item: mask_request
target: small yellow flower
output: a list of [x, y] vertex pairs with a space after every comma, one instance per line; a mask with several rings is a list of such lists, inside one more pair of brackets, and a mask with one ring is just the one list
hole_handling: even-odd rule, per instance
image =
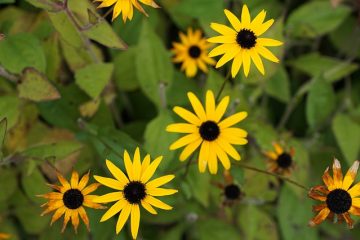
[[242, 159], [232, 144], [241, 145], [247, 144], [247, 132], [243, 129], [231, 127], [247, 117], [247, 112], [240, 112], [232, 115], [221, 121], [229, 103], [229, 96], [224, 97], [216, 108], [215, 100], [213, 92], [209, 90], [206, 95], [206, 102], [205, 109], [200, 101], [193, 93], [189, 92], [188, 97], [194, 110], [195, 114], [181, 107], [176, 107], [172, 110], [189, 123], [178, 123], [168, 125], [166, 129], [168, 132], [185, 133], [186, 135], [175, 142], [170, 146], [170, 150], [174, 150], [186, 146], [180, 155], [180, 160], [184, 161], [195, 151], [200, 147], [200, 152], [198, 158], [198, 165], [200, 173], [205, 171], [208, 164], [210, 173], [216, 174], [218, 169], [218, 158], [226, 170], [231, 166], [228, 156], [229, 155], [236, 160]]
[[207, 43], [205, 38], [203, 38], [200, 30], [196, 30], [194, 31], [190, 28], [189, 28], [186, 36], [185, 34], [180, 32], [179, 35], [182, 43], [173, 42], [173, 47], [172, 51], [174, 55], [173, 62], [178, 63], [182, 63], [181, 68], [182, 71], [185, 71], [186, 76], [190, 78], [196, 75], [199, 67], [204, 73], [208, 72], [207, 64], [211, 65], [215, 65], [215, 61], [208, 56], [208, 49], [210, 48], [210, 44]]
[[354, 221], [350, 218], [350, 213], [357, 216], [360, 216], [360, 182], [351, 187], [356, 177], [359, 166], [359, 161], [355, 161], [344, 177], [343, 176], [340, 163], [337, 159], [335, 159], [332, 167], [333, 173], [333, 177], [330, 176], [329, 171], [329, 167], [326, 169], [322, 178], [325, 185], [314, 186], [309, 192], [309, 197], [324, 203], [312, 207], [315, 212], [319, 212], [309, 223], [310, 226], [315, 226], [319, 224], [327, 218], [336, 222], [340, 223], [345, 220], [349, 228], [353, 228]]
[[139, 2], [152, 7], [155, 8], [159, 8], [159, 6], [152, 0], [94, 0], [97, 2], [101, 2], [101, 3], [98, 7], [98, 8], [109, 7], [113, 5], [114, 5], [112, 21], [115, 19], [122, 13], [122, 18], [125, 23], [127, 19], [132, 20], [134, 11], [134, 7], [144, 14], [144, 15], [148, 16], [147, 14]]
[[266, 13], [263, 9], [251, 22], [250, 14], [247, 6], [243, 5], [241, 17], [241, 21], [232, 13], [228, 10], [224, 10], [225, 14], [233, 28], [231, 28], [225, 25], [216, 23], [211, 23], [211, 28], [222, 35], [214, 37], [208, 39], [208, 42], [215, 43], [220, 43], [221, 45], [213, 49], [209, 54], [210, 57], [214, 57], [219, 55], [223, 55], [217, 63], [216, 68], [219, 68], [229, 61], [233, 59], [231, 71], [233, 79], [237, 74], [242, 66], [242, 64], [245, 76], [249, 75], [251, 60], [260, 72], [264, 75], [265, 71], [262, 61], [260, 57], [261, 56], [273, 62], [279, 62], [278, 58], [271, 53], [266, 47], [283, 45], [283, 43], [277, 40], [266, 38], [260, 38], [260, 36], [270, 28], [274, 21], [273, 18], [265, 22], [264, 21]]
[[132, 161], [127, 151], [124, 152], [124, 162], [127, 174], [127, 176], [117, 167], [110, 161], [106, 159], [106, 165], [114, 178], [110, 178], [98, 176], [93, 177], [100, 183], [117, 191], [97, 197], [94, 201], [100, 203], [116, 202], [102, 217], [100, 221], [102, 222], [107, 220], [120, 212], [116, 227], [116, 233], [119, 233], [122, 229], [131, 214], [131, 231], [133, 239], [137, 237], [140, 220], [140, 204], [149, 212], [152, 214], [157, 214], [156, 210], [152, 207], [155, 207], [166, 210], [170, 210], [173, 208], [154, 197], [161, 196], [171, 195], [177, 192], [177, 190], [161, 188], [161, 186], [171, 181], [176, 176], [172, 175], [168, 175], [157, 178], [150, 181], [162, 159], [162, 155], [151, 162], [150, 155], [146, 155], [143, 161], [141, 163], [140, 151], [138, 147], [135, 152], [133, 161]]
[[47, 207], [43, 213], [41, 214], [42, 216], [50, 212], [55, 211], [50, 224], [51, 225], [56, 221], [64, 214], [64, 221], [62, 231], [62, 233], [65, 229], [67, 224], [70, 220], [76, 232], [79, 224], [79, 214], [89, 231], [89, 220], [86, 213], [84, 207], [99, 209], [105, 208], [104, 207], [92, 201], [96, 195], [88, 195], [97, 189], [100, 184], [94, 183], [88, 186], [87, 185], [89, 178], [89, 173], [85, 174], [79, 182], [79, 174], [74, 170], [71, 177], [70, 184], [60, 173], [56, 173], [61, 186], [48, 184], [57, 191], [44, 194], [39, 196], [50, 200], [46, 203], [41, 206], [43, 207]]
[[0, 240], [9, 239], [11, 235], [4, 233], [0, 233]]
[[292, 146], [289, 151], [289, 152], [284, 150], [282, 146], [277, 143], [273, 143], [274, 148], [275, 150], [274, 151], [270, 151], [264, 152], [265, 155], [268, 159], [267, 165], [268, 171], [278, 174], [283, 175], [290, 175], [291, 172], [295, 165], [294, 162], [295, 149]]

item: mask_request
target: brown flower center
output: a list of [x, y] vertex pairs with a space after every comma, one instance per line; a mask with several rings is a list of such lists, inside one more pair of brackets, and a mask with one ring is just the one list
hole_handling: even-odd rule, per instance
[[83, 205], [84, 199], [84, 197], [81, 191], [77, 189], [70, 189], [63, 194], [63, 202], [66, 207], [70, 209], [76, 209]]
[[236, 42], [241, 46], [241, 48], [251, 49], [252, 48], [256, 45], [256, 42], [257, 38], [254, 32], [248, 29], [243, 29], [239, 31], [236, 38]]
[[327, 196], [326, 202], [327, 206], [333, 213], [340, 214], [346, 213], [351, 207], [352, 205], [352, 199], [349, 193], [346, 191], [342, 189], [334, 189], [336, 190], [332, 190]]

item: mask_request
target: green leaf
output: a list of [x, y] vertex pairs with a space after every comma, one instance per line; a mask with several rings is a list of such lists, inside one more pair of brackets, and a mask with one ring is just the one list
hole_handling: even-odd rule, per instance
[[60, 99], [60, 95], [56, 88], [48, 81], [46, 77], [35, 69], [31, 68], [26, 68], [23, 73], [20, 84], [16, 85], [19, 93], [19, 97], [38, 102]]
[[37, 68], [36, 69], [41, 72], [45, 72], [46, 66], [46, 61], [44, 52], [42, 47], [40, 43], [37, 38], [32, 35], [28, 33], [19, 33], [21, 34], [11, 35], [0, 41], [0, 62], [9, 72], [20, 74], [24, 68], [29, 67]]
[[290, 64], [294, 67], [304, 72], [313, 77], [321, 75], [327, 80], [331, 82], [339, 80], [342, 78], [351, 74], [359, 68], [358, 64], [343, 61], [338, 59], [325, 56], [321, 55], [317, 52], [313, 52], [315, 53], [311, 53], [303, 55], [294, 60], [290, 61]]
[[15, 3], [15, 0], [0, 0], [0, 4], [10, 4]]
[[81, 48], [83, 44], [82, 37], [78, 30], [76, 28], [67, 15], [65, 11], [59, 11], [55, 12], [48, 12], [49, 17], [54, 27], [59, 33], [62, 39], [68, 43], [70, 45], [77, 48]]
[[17, 188], [17, 178], [15, 170], [11, 169], [0, 168], [0, 187], [1, 191], [0, 198], [0, 202], [6, 201], [8, 199], [13, 195]]
[[[43, 0], [44, 1], [38, 0], [25, 0], [25, 1], [34, 6], [38, 8], [40, 8], [46, 10], [55, 10], [53, 5], [52, 4], [52, 3], [55, 4], [53, 1]], [[15, 0], [9, 0], [11, 1], [15, 2]], [[4, 0], [7, 1], [8, 1], [8, 0]]]
[[336, 138], [338, 144], [349, 165], [353, 164], [353, 162], [357, 159], [360, 149], [360, 125], [355, 122], [347, 115], [342, 114], [338, 114], [334, 119], [332, 123], [332, 130]]
[[4, 118], [0, 120], [0, 161], [1, 161], [3, 157], [3, 153], [2, 150], [5, 139], [6, 134], [7, 130], [7, 118]]
[[131, 47], [125, 51], [120, 53], [115, 56], [114, 63], [115, 68], [114, 69], [114, 73], [115, 83], [117, 84], [118, 88], [127, 91], [131, 91], [136, 89], [139, 87], [139, 83], [137, 78], [136, 67], [136, 60], [137, 48], [135, 47]]
[[265, 91], [271, 96], [285, 103], [289, 101], [290, 97], [290, 86], [289, 77], [287, 72], [284, 67], [280, 67], [279, 69], [270, 79], [266, 80], [266, 86]]
[[138, 78], [141, 87], [146, 96], [159, 106], [161, 102], [161, 84], [170, 84], [173, 79], [173, 71], [174, 73], [173, 65], [171, 62], [169, 54], [160, 39], [155, 33], [149, 24], [145, 19], [143, 23], [139, 41], [138, 49], [138, 53], [136, 58], [136, 62]]
[[311, 1], [304, 4], [291, 13], [287, 21], [286, 27], [286, 31], [290, 34], [295, 37], [308, 38], [313, 38], [330, 32], [342, 23], [346, 17], [350, 14], [351, 11], [348, 6], [340, 5], [336, 7], [332, 7], [330, 1], [324, 0], [318, 1]]
[[4, 96], [0, 96], [0, 119], [1, 119], [7, 118], [7, 128], [10, 129], [17, 123], [20, 114], [20, 110], [19, 109], [21, 101], [15, 96], [10, 95], [6, 95]]
[[112, 63], [100, 63], [98, 64], [92, 64], [85, 67], [76, 71], [75, 76], [76, 81], [77, 85], [89, 95], [93, 98], [97, 98], [101, 93], [110, 80], [113, 72], [114, 66]]
[[[198, 169], [197, 164], [193, 164], [193, 166], [188, 166], [188, 173], [185, 180], [187, 184], [189, 184], [192, 194], [196, 200], [204, 206], [207, 207], [209, 204], [210, 189], [211, 187], [210, 177], [209, 173], [205, 172], [206, 173], [200, 173]], [[197, 161], [195, 157], [194, 156], [192, 161]], [[190, 159], [186, 160], [190, 162]]]
[[239, 239], [240, 237], [240, 232], [237, 232], [236, 229], [229, 224], [224, 222], [217, 219], [210, 218], [205, 221], [199, 221], [197, 227], [198, 232], [199, 236], [199, 240], [210, 240], [208, 239], [215, 240], [234, 239]]
[[21, 153], [23, 155], [30, 158], [44, 159], [44, 160], [55, 157], [58, 160], [62, 159], [66, 157], [75, 152], [80, 150], [82, 146], [82, 144], [76, 141], [59, 141], [59, 142], [37, 146], [27, 149]]
[[244, 234], [244, 239], [251, 240], [265, 239], [270, 240], [275, 240], [279, 239], [275, 222], [269, 215], [252, 205], [247, 205], [242, 208], [238, 217], [238, 221], [242, 230]]
[[309, 228], [308, 225], [309, 220], [313, 217], [311, 203], [306, 197], [306, 195], [303, 195], [303, 198], [299, 199], [288, 187], [284, 186], [281, 191], [277, 207], [277, 214], [279, 221], [281, 233], [284, 240], [318, 240], [318, 234], [316, 228]]
[[121, 49], [125, 49], [127, 48], [126, 44], [122, 41], [114, 31], [107, 21], [101, 20], [97, 23], [84, 31], [84, 34], [89, 38], [107, 47], [112, 48]]
[[173, 120], [169, 112], [170, 111], [164, 111], [159, 114], [156, 118], [149, 122], [146, 128], [144, 136], [145, 140], [145, 146], [144, 144], [145, 149], [155, 157], [158, 156], [165, 156], [160, 167], [165, 170], [167, 166], [173, 162], [171, 161], [176, 161], [175, 155], [174, 151], [169, 150], [169, 147], [177, 138], [176, 134], [172, 134], [165, 131], [167, 125], [173, 123]]
[[30, 202], [21, 192], [22, 191], [17, 191], [12, 202], [15, 204], [14, 209], [14, 213], [16, 217], [27, 234], [39, 234], [48, 227], [50, 216], [41, 216], [41, 211], [42, 211], [40, 207], [34, 207], [34, 203]]
[[330, 83], [329, 83], [322, 78], [318, 77], [319, 78], [314, 79], [313, 83], [310, 88], [306, 102], [306, 113], [307, 121], [312, 129], [316, 128], [326, 121], [326, 120], [334, 110], [335, 106], [336, 97], [333, 89]]
[[25, 166], [22, 171], [21, 182], [22, 186], [25, 193], [30, 200], [35, 203], [40, 205], [40, 204], [44, 202], [44, 199], [37, 196], [38, 195], [44, 194], [50, 192], [51, 192], [51, 188], [50, 188], [45, 184], [47, 183], [43, 176], [41, 172], [36, 168], [32, 171], [31, 175], [26, 174], [27, 170]]

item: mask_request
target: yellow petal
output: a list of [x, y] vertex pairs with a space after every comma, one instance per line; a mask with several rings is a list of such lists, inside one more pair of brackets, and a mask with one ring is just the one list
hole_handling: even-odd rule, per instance
[[152, 177], [160, 163], [161, 163], [163, 157], [161, 155], [154, 160], [146, 170], [142, 176], [141, 177], [140, 181], [143, 183], [147, 183], [150, 178]]
[[253, 47], [249, 52], [250, 54], [250, 56], [255, 65], [259, 71], [262, 75], [266, 75], [265, 74], [264, 66], [261, 59], [259, 55]]
[[240, 22], [240, 20], [231, 12], [229, 10], [225, 9], [224, 12], [229, 21], [233, 27], [236, 31], [237, 32], [239, 32], [241, 28], [243, 28], [242, 22]]
[[123, 192], [119, 191], [120, 192], [113, 192], [100, 196], [97, 197], [93, 199], [94, 202], [99, 203], [107, 203], [117, 201], [121, 199], [123, 199]]
[[222, 66], [232, 59], [239, 53], [241, 49], [238, 47], [235, 48], [231, 51], [225, 53], [220, 59], [217, 63], [216, 66], [216, 68], [218, 68]]
[[[242, 28], [249, 28], [250, 26], [251, 19], [250, 16], [249, 10], [246, 4], [244, 4], [242, 10], [241, 16], [241, 20]], [[241, 29], [237, 30], [238, 31]]]
[[266, 48], [262, 46], [256, 46], [256, 51], [263, 57], [273, 62], [278, 63], [279, 61], [279, 59], [270, 51]]
[[178, 190], [172, 189], [156, 188], [152, 188], [154, 189], [147, 189], [147, 193], [152, 196], [165, 196], [174, 194], [178, 192]]
[[211, 174], [216, 174], [218, 169], [217, 154], [216, 150], [215, 149], [216, 142], [210, 142], [210, 151], [208, 162], [209, 170]]
[[228, 154], [233, 158], [236, 160], [240, 160], [241, 158], [239, 154], [233, 146], [226, 141], [218, 139], [216, 141], [221, 148]]
[[100, 185], [99, 183], [95, 183], [91, 184], [85, 188], [81, 191], [84, 196], [90, 193], [91, 193], [97, 189]]
[[[223, 35], [235, 35], [238, 33], [235, 30], [225, 25], [216, 23], [211, 23], [210, 26], [212, 29]], [[237, 19], [236, 16], [235, 18]]]
[[279, 46], [283, 45], [283, 42], [276, 40], [268, 38], [257, 38], [256, 43], [262, 46]]
[[343, 181], [343, 185], [342, 188], [346, 190], [348, 190], [350, 186], [351, 186], [355, 179], [359, 166], [359, 161], [355, 161], [351, 167], [346, 174]]
[[88, 230], [89, 231], [90, 231], [89, 222], [89, 220], [85, 210], [83, 207], [80, 207], [78, 210], [78, 212], [80, 216], [80, 217], [84, 223]]
[[236, 43], [236, 36], [235, 34], [233, 35], [219, 36], [208, 38], [207, 41], [211, 43], [226, 43], [230, 44], [232, 43]]
[[103, 185], [104, 185], [111, 188], [119, 190], [123, 190], [125, 185], [125, 184], [118, 181], [114, 179], [105, 177], [97, 176], [95, 175], [94, 177], [96, 181], [97, 181]]
[[175, 175], [166, 175], [161, 177], [160, 177], [148, 182], [146, 185], [146, 189], [150, 190], [151, 189], [156, 188], [165, 184], [169, 182], [173, 179], [174, 179]]
[[116, 227], [116, 232], [117, 234], [121, 231], [124, 226], [124, 225], [129, 217], [132, 208], [131, 204], [127, 203], [123, 208], [119, 216]]
[[272, 19], [268, 20], [268, 21], [264, 23], [255, 30], [255, 34], [258, 36], [262, 35], [265, 32], [271, 27], [274, 22], [274, 21], [275, 20]]
[[216, 47], [209, 52], [209, 57], [214, 57], [216, 56], [225, 54], [227, 52], [231, 52], [235, 50], [236, 49], [240, 49], [239, 45], [232, 43], [228, 44], [223, 44], [219, 46]]
[[199, 147], [203, 140], [199, 136], [198, 140], [195, 141], [187, 145], [181, 153], [179, 158], [181, 162], [185, 160]]
[[66, 228], [67, 224], [69, 221], [71, 217], [72, 211], [70, 210], [66, 210], [65, 213], [63, 225], [61, 232], [65, 232], [64, 231]]
[[141, 203], [144, 208], [149, 212], [152, 214], [157, 214], [157, 211], [148, 203], [143, 200], [142, 199]]
[[201, 125], [201, 121], [196, 115], [189, 111], [181, 107], [174, 107], [173, 111], [179, 115], [182, 118], [188, 122], [198, 126]]
[[221, 129], [226, 129], [224, 128], [230, 127], [236, 124], [241, 121], [247, 117], [247, 112], [245, 112], [244, 111], [232, 115], [222, 121], [218, 124]]
[[333, 171], [333, 175], [334, 185], [337, 187], [335, 188], [340, 188], [342, 187], [343, 177], [342, 173], [341, 166], [340, 162], [336, 159], [334, 159], [333, 165], [332, 167]]
[[201, 144], [200, 152], [198, 160], [198, 164], [199, 170], [201, 173], [205, 172], [207, 164], [209, 159], [210, 149], [210, 145], [208, 141], [203, 141], [202, 146]]
[[132, 205], [131, 216], [131, 231], [133, 239], [136, 239], [137, 237], [139, 227], [140, 219], [140, 211], [139, 206], [138, 204], [134, 204]]
[[115, 4], [117, 0], [105, 0], [107, 1], [103, 1], [98, 7], [99, 8], [108, 7], [114, 4], [114, 2]]
[[71, 187], [74, 189], [78, 187], [79, 178], [79, 174], [75, 171], [72, 172], [71, 181]]
[[149, 154], [147, 154], [144, 159], [142, 163], [141, 175], [143, 174], [150, 164], [151, 158]]
[[249, 73], [250, 69], [250, 62], [251, 64], [249, 50], [245, 50], [243, 51], [242, 52], [242, 59], [243, 65], [244, 75], [247, 77]]
[[191, 143], [197, 141], [200, 137], [200, 135], [197, 131], [196, 133], [188, 134], [185, 136], [181, 138], [176, 141], [170, 146], [170, 150], [175, 150]]
[[103, 222], [109, 219], [118, 213], [122, 210], [123, 210], [125, 206], [129, 206], [129, 203], [123, 198], [111, 206], [105, 213], [102, 217], [100, 221], [101, 222]]
[[66, 209], [66, 207], [62, 206], [64, 207], [61, 207], [57, 209], [52, 217], [50, 225], [51, 225], [56, 221], [65, 213]]
[[147, 196], [144, 200], [146, 202], [150, 204], [155, 207], [165, 210], [171, 210], [172, 208], [172, 207], [166, 204], [160, 200], [151, 196]]
[[182, 123], [177, 123], [175, 124], [171, 124], [167, 126], [166, 131], [170, 132], [185, 133], [193, 133], [198, 131], [198, 127], [192, 124]]
[[206, 94], [206, 111], [207, 119], [210, 120], [215, 120], [215, 98], [213, 92], [210, 90], [208, 90]]
[[323, 176], [322, 177], [323, 181], [327, 187], [330, 191], [335, 189], [337, 187], [334, 184], [333, 178], [330, 176], [329, 171], [329, 167], [327, 167], [327, 168], [324, 172]]
[[124, 161], [127, 174], [130, 181], [133, 181], [134, 180], [133, 165], [129, 154], [125, 149], [124, 154]]
[[351, 196], [353, 198], [360, 196], [360, 182], [356, 184], [348, 190], [348, 192]]
[[133, 169], [134, 179], [132, 180], [137, 181], [140, 179], [141, 171], [141, 164], [140, 149], [137, 147], [135, 151], [133, 165]]
[[58, 171], [57, 173], [57, 177], [59, 181], [63, 187], [64, 192], [65, 191], [71, 188], [70, 184]]
[[231, 73], [233, 78], [235, 78], [239, 71], [243, 62], [243, 59], [242, 55], [243, 51], [242, 50], [238, 53], [239, 54], [235, 56], [232, 64]]
[[77, 233], [78, 226], [79, 224], [79, 220], [78, 211], [72, 211], [71, 217], [73, 228], [74, 226], [75, 233]]
[[263, 9], [253, 20], [251, 23], [251, 25], [250, 29], [254, 29], [255, 32], [258, 27], [262, 27], [261, 26], [266, 16], [266, 13]]
[[187, 94], [192, 106], [194, 111], [197, 115], [202, 122], [203, 120], [203, 122], [207, 120], [206, 118], [206, 114], [204, 109], [201, 103], [197, 97], [196, 96], [196, 95], [191, 92], [187, 92], [189, 93]]
[[214, 120], [217, 124], [223, 116], [228, 106], [230, 100], [229, 96], [225, 96], [220, 102], [216, 108], [215, 112], [214, 116], [215, 114], [215, 116]]
[[216, 143], [213, 145], [217, 156], [225, 169], [228, 170], [230, 169], [231, 164], [229, 159], [227, 155], [217, 143]]
[[85, 174], [81, 179], [78, 185], [78, 188], [80, 191], [84, 189], [86, 186], [88, 182], [90, 174], [90, 172], [89, 172]]
[[107, 160], [106, 159], [106, 163], [107, 167], [111, 173], [120, 183], [124, 184], [124, 185], [128, 183], [129, 181], [125, 174], [114, 164], [111, 161]]
[[330, 212], [331, 211], [327, 208], [325, 208], [319, 212], [317, 216], [312, 219], [309, 223], [309, 225], [313, 227], [319, 224], [326, 219]]

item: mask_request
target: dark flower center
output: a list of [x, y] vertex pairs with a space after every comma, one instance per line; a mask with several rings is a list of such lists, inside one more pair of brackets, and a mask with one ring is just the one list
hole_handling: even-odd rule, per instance
[[197, 58], [201, 55], [201, 49], [197, 46], [194, 45], [190, 47], [188, 51], [190, 56], [191, 57], [196, 59]]
[[256, 40], [257, 38], [254, 32], [248, 29], [243, 29], [239, 31], [236, 38], [237, 43], [243, 48], [249, 49], [253, 48], [256, 44]]
[[338, 214], [342, 214], [346, 212], [351, 208], [352, 204], [352, 199], [349, 193], [346, 191], [342, 189], [336, 189], [332, 191], [331, 191], [327, 196], [326, 202], [327, 206], [331, 211], [332, 212]]
[[76, 209], [83, 205], [84, 197], [80, 190], [76, 189], [70, 189], [63, 194], [63, 202], [66, 207], [70, 209]]
[[145, 186], [144, 184], [138, 181], [132, 181], [134, 182], [129, 182], [124, 188], [123, 193], [125, 198], [129, 203], [134, 204], [140, 204], [142, 199], [144, 199], [146, 195], [146, 191]]
[[240, 188], [238, 188], [240, 187], [234, 184], [230, 184], [225, 187], [224, 191], [226, 198], [230, 200], [234, 200], [239, 199], [241, 192]]
[[285, 169], [289, 168], [292, 164], [292, 158], [290, 154], [286, 153], [283, 153], [279, 156], [278, 157], [277, 162], [278, 166], [284, 169]]
[[220, 129], [219, 127], [215, 122], [211, 121], [207, 121], [203, 123], [202, 124], [199, 129], [199, 132], [201, 136], [204, 140], [210, 141], [214, 141], [218, 137], [220, 133]]

